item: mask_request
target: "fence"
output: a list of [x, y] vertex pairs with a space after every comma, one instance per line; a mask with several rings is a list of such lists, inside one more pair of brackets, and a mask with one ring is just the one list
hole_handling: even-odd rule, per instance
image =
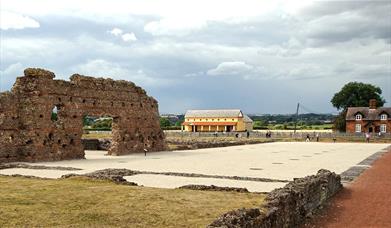
[[[321, 138], [330, 138], [328, 139], [338, 138], [361, 139], [365, 139], [365, 133], [353, 133], [331, 132], [295, 132], [273, 131], [270, 138], [276, 138], [274, 139], [283, 138], [295, 138], [299, 139], [302, 138], [306, 138], [308, 134], [310, 138], [314, 138], [318, 135]], [[246, 132], [192, 132], [170, 131], [163, 131], [167, 137], [237, 137], [235, 136], [242, 137], [246, 137]], [[249, 138], [266, 138], [266, 132], [255, 131], [251, 131]], [[391, 140], [391, 133], [383, 133], [380, 135], [377, 133], [372, 133], [370, 138], [376, 138], [387, 139]]]

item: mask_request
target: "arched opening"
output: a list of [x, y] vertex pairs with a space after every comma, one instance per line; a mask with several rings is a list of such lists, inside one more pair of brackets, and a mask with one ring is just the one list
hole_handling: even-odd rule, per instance
[[91, 115], [84, 115], [83, 118], [83, 129], [82, 142], [85, 150], [97, 150], [108, 151], [112, 143], [111, 142], [113, 138], [113, 118], [108, 115], [97, 116]]
[[58, 119], [58, 115], [60, 110], [59, 106], [55, 105], [52, 109], [51, 116], [51, 120], [53, 121], [57, 121]]

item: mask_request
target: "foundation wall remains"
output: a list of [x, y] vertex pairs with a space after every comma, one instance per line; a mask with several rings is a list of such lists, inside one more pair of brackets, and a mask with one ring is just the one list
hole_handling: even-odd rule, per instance
[[238, 227], [255, 228], [293, 227], [298, 227], [319, 208], [323, 206], [332, 196], [342, 188], [341, 180], [340, 176], [327, 170], [319, 170], [317, 175], [308, 176], [303, 178], [298, 178], [287, 184], [285, 187], [271, 191], [266, 198], [266, 204], [260, 209], [258, 208], [234, 210], [222, 215], [207, 227], [211, 228], [214, 227], [240, 228]]
[[[107, 154], [111, 155], [120, 155], [145, 151], [158, 151], [165, 150], [164, 134], [159, 125], [158, 102], [153, 98], [148, 96], [144, 90], [131, 82], [108, 79], [89, 77], [75, 74], [70, 77], [70, 81], [54, 80], [54, 73], [41, 69], [29, 68], [24, 71], [24, 77], [18, 77], [11, 91], [0, 93], [0, 162], [25, 161], [29, 162], [40, 161], [49, 161], [84, 158], [83, 146], [81, 142], [84, 115], [95, 116], [109, 116], [113, 118], [112, 128], [113, 142]], [[55, 107], [57, 111], [57, 119], [52, 120], [52, 111]]]

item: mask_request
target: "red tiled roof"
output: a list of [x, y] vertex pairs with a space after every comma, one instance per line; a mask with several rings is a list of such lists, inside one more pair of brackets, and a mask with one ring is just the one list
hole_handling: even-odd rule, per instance
[[382, 107], [375, 109], [369, 109], [369, 107], [349, 107], [347, 111], [346, 118], [346, 120], [355, 120], [355, 116], [357, 113], [361, 113], [363, 116], [363, 120], [380, 120], [380, 115], [384, 113], [385, 114], [387, 114], [387, 119], [390, 120], [391, 118], [391, 107]]

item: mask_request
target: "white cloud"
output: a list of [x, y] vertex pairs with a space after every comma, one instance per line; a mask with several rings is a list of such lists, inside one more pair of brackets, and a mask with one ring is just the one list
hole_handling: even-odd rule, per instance
[[124, 32], [120, 29], [118, 28], [114, 28], [110, 31], [109, 32], [109, 33], [115, 36], [118, 36], [122, 34]]
[[141, 69], [132, 70], [122, 66], [116, 63], [110, 62], [106, 60], [100, 59], [96, 59], [94, 60], [90, 60], [83, 64], [80, 64], [72, 68], [74, 71], [83, 75], [88, 75], [96, 77], [100, 77], [111, 78], [118, 80], [120, 79], [130, 81], [142, 86], [154, 86], [162, 84], [158, 79], [153, 78], [149, 76]]
[[303, 0], [281, 0], [277, 1], [261, 0], [234, 0], [230, 1], [220, 0], [211, 1], [207, 0], [190, 1], [176, 0], [145, 0], [141, 1], [137, 0], [131, 0], [127, 1], [121, 0], [102, 1], [88, 0], [73, 0], [63, 1], [41, 0], [2, 0], [2, 7], [7, 10], [33, 16], [40, 16], [40, 17], [53, 15], [60, 16], [68, 16], [87, 19], [93, 21], [106, 22], [109, 20], [113, 22], [127, 23], [133, 15], [149, 15], [158, 18], [145, 26], [145, 31], [149, 32], [154, 35], [181, 35], [190, 31], [197, 30], [204, 27], [208, 22], [241, 23], [246, 22], [258, 16], [272, 11], [291, 10], [292, 6], [295, 10], [303, 6]]
[[37, 28], [41, 26], [40, 25], [39, 22], [35, 20], [30, 17], [15, 13], [6, 11], [1, 11], [0, 14], [0, 27], [2, 30], [15, 29], [33, 28]]
[[216, 68], [208, 70], [206, 74], [213, 76], [241, 76], [246, 79], [248, 79], [251, 77], [256, 77], [262, 75], [264, 71], [262, 67], [257, 67], [240, 61], [236, 61], [234, 62], [223, 62], [219, 64]]
[[128, 42], [137, 41], [137, 37], [136, 36], [133, 32], [131, 33], [124, 33], [124, 31], [122, 29], [116, 28], [111, 29], [113, 30], [107, 31], [111, 34], [117, 37], [119, 37], [120, 36], [123, 41]]
[[131, 41], [129, 42], [133, 41], [137, 41], [137, 39], [134, 33], [126, 33], [121, 36], [123, 40], [124, 41], [126, 42]]

